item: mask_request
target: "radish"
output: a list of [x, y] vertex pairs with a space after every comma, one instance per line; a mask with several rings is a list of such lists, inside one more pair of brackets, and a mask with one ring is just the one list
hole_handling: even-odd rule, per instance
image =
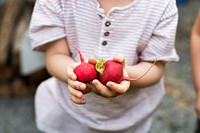
[[105, 61], [104, 59], [100, 59], [98, 63], [96, 65], [96, 69], [99, 73], [100, 75], [98, 79], [103, 85], [107, 85], [105, 84], [110, 81], [117, 83], [119, 83], [120, 80], [123, 75], [123, 66], [119, 63], [116, 62], [112, 60]]
[[77, 78], [77, 80], [84, 83], [88, 83], [97, 78], [98, 74], [98, 73], [95, 68], [95, 65], [90, 63], [87, 63], [85, 62], [83, 57], [79, 49], [74, 46], [70, 44], [70, 46], [71, 46], [78, 51], [80, 58], [81, 64], [75, 67], [74, 72], [76, 74]]
[[153, 66], [156, 62], [155, 60], [154, 62], [150, 67], [144, 74], [137, 78], [133, 79], [129, 78], [130, 77], [125, 77], [123, 74], [123, 65], [119, 63], [112, 60], [105, 61], [104, 59], [100, 59], [98, 63], [97, 63], [95, 67], [96, 67], [96, 69], [99, 73], [100, 74], [99, 78], [98, 78], [100, 82], [104, 85], [108, 84], [106, 83], [110, 81], [117, 83], [121, 83], [123, 80], [130, 81], [135, 81], [140, 79], [145, 76], [148, 72]]

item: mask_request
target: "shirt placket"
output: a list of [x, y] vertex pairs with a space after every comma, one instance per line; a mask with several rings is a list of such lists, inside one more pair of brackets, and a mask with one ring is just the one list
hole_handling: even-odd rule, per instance
[[103, 54], [107, 48], [108, 44], [109, 46], [110, 40], [109, 42], [109, 37], [111, 33], [111, 24], [112, 22], [111, 17], [109, 12], [106, 17], [106, 15], [105, 15], [103, 10], [99, 10], [99, 14], [98, 14], [101, 20], [101, 29], [99, 43], [99, 55], [103, 55]]

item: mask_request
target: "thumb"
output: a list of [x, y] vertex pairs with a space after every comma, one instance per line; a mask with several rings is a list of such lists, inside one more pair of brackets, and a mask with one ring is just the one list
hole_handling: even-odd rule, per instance
[[94, 57], [90, 57], [89, 59], [88, 57], [88, 62], [94, 64], [98, 63], [97, 62], [97, 61]]
[[124, 55], [120, 54], [118, 55], [113, 57], [113, 60], [122, 64], [125, 65], [125, 59]]

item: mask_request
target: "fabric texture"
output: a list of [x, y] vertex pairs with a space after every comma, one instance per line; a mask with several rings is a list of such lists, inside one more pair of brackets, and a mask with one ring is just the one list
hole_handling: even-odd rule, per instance
[[[93, 56], [98, 59], [103, 58], [107, 60], [118, 54], [123, 54], [128, 65], [135, 65], [140, 59], [150, 61], [159, 60], [166, 61], [178, 61], [179, 59], [174, 46], [178, 17], [178, 13], [175, 0], [167, 0], [163, 1], [157, 0], [135, 0], [126, 6], [120, 7], [114, 7], [105, 15], [104, 11], [96, 0], [37, 0], [34, 10], [30, 26], [30, 35], [33, 50], [43, 51], [46, 43], [65, 37], [69, 43], [79, 48], [85, 58]], [[46, 132], [75, 133], [98, 133], [102, 132], [131, 133], [144, 133], [148, 132], [151, 126], [152, 116], [153, 112], [157, 109], [165, 93], [164, 86], [164, 78], [161, 79], [159, 83], [153, 86], [139, 90], [135, 90], [131, 87], [128, 92], [115, 98], [107, 98], [101, 97], [93, 93], [86, 94], [85, 97], [88, 102], [86, 105], [75, 105], [70, 99], [66, 84], [54, 78], [43, 82], [39, 87], [35, 98], [36, 102], [36, 107], [37, 125], [39, 129]], [[79, 56], [76, 50], [70, 47], [72, 57], [75, 61], [79, 61]]]

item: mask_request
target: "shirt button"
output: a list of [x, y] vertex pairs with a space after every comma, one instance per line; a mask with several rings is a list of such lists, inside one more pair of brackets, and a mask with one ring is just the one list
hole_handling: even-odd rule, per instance
[[102, 44], [104, 46], [108, 45], [107, 44], [107, 41], [103, 41]]
[[106, 21], [105, 24], [105, 26], [109, 27], [111, 24], [109, 21]]
[[110, 33], [109, 32], [105, 32], [104, 35], [105, 36], [109, 36]]

